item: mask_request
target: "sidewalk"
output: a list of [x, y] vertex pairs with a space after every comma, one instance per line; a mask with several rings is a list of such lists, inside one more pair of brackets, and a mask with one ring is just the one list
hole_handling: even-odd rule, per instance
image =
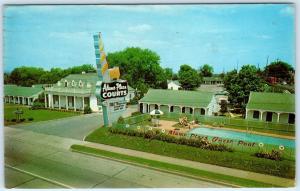
[[286, 187], [295, 187], [295, 180], [291, 179], [284, 178], [263, 174], [252, 172], [236, 169], [207, 164], [198, 162], [164, 156], [143, 152], [134, 150], [126, 149], [112, 146], [84, 141], [83, 145], [94, 148], [122, 154], [137, 157], [137, 156], [141, 158], [163, 162], [184, 166], [193, 168], [212, 172], [246, 179], [272, 184], [279, 186]]

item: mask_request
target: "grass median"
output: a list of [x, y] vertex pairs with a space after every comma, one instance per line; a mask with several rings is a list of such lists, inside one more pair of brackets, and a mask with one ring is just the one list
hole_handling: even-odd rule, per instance
[[173, 143], [169, 143], [162, 141], [145, 139], [141, 137], [128, 136], [124, 135], [110, 133], [107, 128], [99, 128], [87, 136], [85, 140], [88, 141], [93, 142], [125, 148], [161, 155], [188, 160], [205, 163], [250, 171], [278, 176], [286, 178], [295, 178], [295, 161], [290, 159], [284, 159], [281, 161], [276, 161], [262, 158], [258, 158], [252, 155], [247, 152], [236, 151], [232, 152], [228, 152], [212, 151], [189, 146], [185, 145], [181, 145]]
[[185, 176], [201, 179], [208, 180], [219, 183], [229, 186], [235, 187], [276, 187], [275, 185], [269, 184], [241, 178], [220, 174], [210, 172], [192, 168], [173, 164], [152, 160], [126, 155], [94, 148], [89, 147], [81, 145], [72, 145], [71, 147], [72, 151], [78, 152], [95, 156], [111, 158], [117, 160], [131, 163], [146, 167], [148, 167], [159, 170], [171, 172]]

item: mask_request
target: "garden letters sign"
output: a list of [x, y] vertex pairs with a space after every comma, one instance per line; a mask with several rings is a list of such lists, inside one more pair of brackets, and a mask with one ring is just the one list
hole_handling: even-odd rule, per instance
[[128, 86], [127, 82], [111, 82], [105, 83], [104, 81], [101, 85], [101, 90], [100, 94], [102, 98], [103, 99], [105, 100], [113, 98], [125, 97], [128, 93]]

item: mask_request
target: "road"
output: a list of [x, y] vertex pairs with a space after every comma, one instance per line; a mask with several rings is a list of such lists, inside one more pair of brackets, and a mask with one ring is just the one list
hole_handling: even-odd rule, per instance
[[[81, 144], [83, 137], [93, 130], [101, 126], [102, 120], [100, 114], [92, 114], [90, 115], [78, 116], [69, 118], [9, 127], [4, 127], [5, 147], [5, 183], [7, 188], [148, 188], [152, 187], [156, 188], [173, 187], [179, 188], [184, 187], [188, 188], [191, 187], [197, 188], [204, 187], [223, 187], [225, 186], [198, 180], [136, 166], [110, 160], [72, 152], [70, 150], [71, 144]], [[135, 109], [133, 108], [124, 115], [127, 115]]]

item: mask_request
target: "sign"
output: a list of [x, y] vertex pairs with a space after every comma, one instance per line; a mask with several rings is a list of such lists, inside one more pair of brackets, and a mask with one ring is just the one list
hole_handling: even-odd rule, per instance
[[105, 83], [104, 81], [101, 85], [100, 96], [101, 94], [102, 99], [106, 100], [109, 99], [114, 98], [125, 97], [128, 93], [128, 86], [126, 81], [124, 82], [111, 82]]
[[126, 107], [126, 103], [115, 102], [113, 107], [113, 111], [117, 111], [124, 110]]

